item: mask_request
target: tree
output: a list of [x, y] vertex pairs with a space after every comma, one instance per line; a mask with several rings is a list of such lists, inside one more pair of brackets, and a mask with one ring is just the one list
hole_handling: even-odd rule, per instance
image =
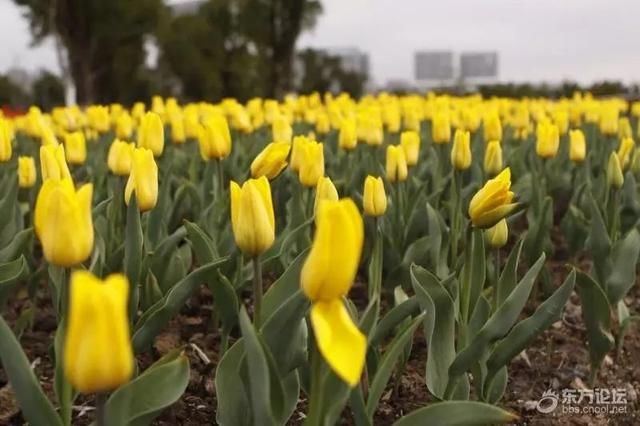
[[364, 91], [364, 86], [367, 80], [367, 75], [349, 70], [343, 68], [340, 58], [335, 56], [330, 55], [323, 51], [309, 48], [307, 48], [297, 54], [298, 62], [299, 67], [293, 67], [300, 73], [299, 78], [299, 82], [296, 86], [296, 90], [302, 93], [310, 93], [316, 91], [322, 93], [329, 91], [336, 92], [347, 92], [353, 97], [360, 97]]
[[49, 110], [55, 106], [63, 105], [65, 101], [65, 89], [62, 80], [57, 76], [48, 71], [41, 71], [39, 76], [34, 81], [32, 85], [32, 102], [44, 110]]
[[24, 108], [28, 106], [30, 102], [30, 98], [27, 92], [8, 77], [4, 75], [0, 75], [0, 106], [6, 106]]
[[144, 65], [145, 57], [144, 42], [146, 37], [154, 31], [165, 10], [163, 0], [15, 0], [16, 4], [22, 7], [29, 22], [34, 43], [38, 44], [47, 36], [53, 36], [58, 48], [59, 59], [65, 75], [70, 75], [75, 85], [78, 102], [83, 104], [95, 102], [108, 102], [116, 100], [130, 103], [148, 87]]

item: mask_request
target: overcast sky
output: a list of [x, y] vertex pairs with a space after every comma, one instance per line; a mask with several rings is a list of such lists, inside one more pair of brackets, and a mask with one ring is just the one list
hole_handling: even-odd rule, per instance
[[[424, 49], [448, 49], [458, 52], [466, 50], [497, 50], [500, 55], [499, 80], [506, 81], [556, 82], [567, 79], [589, 82], [606, 78], [640, 82], [640, 1], [635, 0], [322, 0], [325, 12], [320, 18], [315, 29], [301, 38], [299, 46], [332, 47], [357, 47], [369, 53], [372, 75], [376, 82], [383, 83], [390, 79], [413, 79], [413, 51]], [[58, 67], [51, 43], [34, 49], [30, 48], [30, 36], [27, 23], [11, 0], [0, 0], [0, 73], [15, 65], [29, 69], [47, 68], [56, 71]]]

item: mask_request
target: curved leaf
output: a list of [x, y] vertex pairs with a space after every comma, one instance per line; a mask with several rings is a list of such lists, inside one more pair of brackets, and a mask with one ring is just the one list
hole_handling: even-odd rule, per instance
[[518, 416], [493, 405], [474, 401], [446, 401], [433, 404], [415, 411], [403, 417], [394, 423], [394, 426], [423, 426], [427, 425], [450, 426], [461, 426], [484, 425], [500, 423], [508, 423], [517, 420]]

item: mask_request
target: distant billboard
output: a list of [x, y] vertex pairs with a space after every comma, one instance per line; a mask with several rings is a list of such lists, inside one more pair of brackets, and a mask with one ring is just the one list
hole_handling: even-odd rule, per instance
[[460, 74], [462, 78], [493, 78], [498, 76], [498, 52], [467, 52], [460, 55]]
[[421, 51], [415, 53], [415, 76], [416, 80], [446, 80], [454, 78], [453, 61], [453, 52], [449, 51]]

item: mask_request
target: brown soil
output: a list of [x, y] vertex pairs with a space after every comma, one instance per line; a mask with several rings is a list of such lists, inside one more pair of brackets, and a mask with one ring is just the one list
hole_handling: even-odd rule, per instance
[[[563, 319], [537, 338], [524, 354], [516, 358], [510, 365], [507, 390], [499, 405], [520, 415], [519, 425], [638, 425], [640, 421], [637, 393], [640, 389], [640, 365], [637, 358], [640, 351], [640, 327], [632, 325], [620, 354], [611, 353], [600, 372], [598, 386], [604, 388], [627, 389], [627, 415], [608, 416], [563, 414], [560, 406], [553, 414], [541, 414], [534, 407], [545, 391], [550, 389], [561, 394], [563, 389], [576, 389], [584, 386], [588, 378], [588, 356], [578, 297], [574, 294], [565, 308]], [[203, 289], [157, 339], [154, 349], [140, 358], [141, 367], [145, 368], [162, 354], [175, 347], [186, 345], [192, 371], [191, 378], [187, 391], [175, 405], [167, 409], [154, 424], [159, 425], [194, 425], [215, 424], [216, 395], [213, 380], [218, 357], [218, 338], [210, 331], [211, 301], [210, 293]], [[403, 415], [424, 406], [433, 400], [426, 388], [424, 377], [425, 371], [426, 345], [420, 330], [416, 334], [411, 358], [399, 381], [396, 392], [392, 391], [397, 378], [392, 379], [388, 390], [384, 393], [375, 418], [375, 425], [389, 425]], [[33, 327], [22, 335], [21, 342], [45, 391], [52, 397], [52, 365], [49, 353], [56, 325], [54, 316], [44, 290], [38, 298]], [[4, 371], [0, 367], [0, 425], [23, 425], [24, 421], [10, 391]], [[92, 400], [79, 399], [74, 410], [74, 424], [85, 425], [92, 421]], [[13, 326], [21, 312], [31, 306], [27, 298], [18, 296], [13, 299], [4, 315]], [[640, 311], [640, 290], [637, 285], [626, 300], [632, 313]], [[303, 394], [297, 408], [290, 421], [291, 425], [301, 424], [307, 406]], [[557, 286], [566, 274], [565, 262], [551, 261], [551, 266]], [[340, 424], [351, 425], [353, 421], [346, 409]], [[536, 304], [530, 303], [523, 314], [532, 314]], [[196, 346], [206, 355], [201, 357], [191, 344]], [[355, 289], [356, 301], [359, 290]]]

